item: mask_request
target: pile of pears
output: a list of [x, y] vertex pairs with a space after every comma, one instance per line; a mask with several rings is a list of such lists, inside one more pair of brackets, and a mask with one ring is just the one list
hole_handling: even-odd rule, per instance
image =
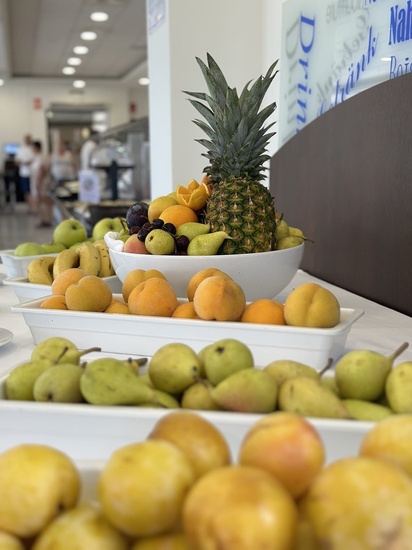
[[4, 382], [6, 399], [30, 401], [70, 403], [86, 403], [103, 406], [134, 406], [172, 409], [181, 408], [185, 409], [266, 414], [279, 410], [315, 418], [350, 419], [376, 422], [394, 413], [412, 413], [412, 362], [406, 362], [393, 366], [395, 360], [409, 346], [406, 342], [388, 356], [369, 350], [354, 350], [343, 355], [331, 370], [332, 360], [320, 372], [309, 365], [286, 359], [278, 359], [258, 368], [249, 347], [237, 339], [229, 338], [217, 341], [196, 352], [189, 345], [179, 342], [166, 344], [159, 348], [150, 359], [144, 357], [121, 359], [102, 357], [88, 362], [83, 357], [99, 347], [80, 351], [69, 339], [54, 336], [39, 343], [33, 351], [30, 360], [15, 367]]

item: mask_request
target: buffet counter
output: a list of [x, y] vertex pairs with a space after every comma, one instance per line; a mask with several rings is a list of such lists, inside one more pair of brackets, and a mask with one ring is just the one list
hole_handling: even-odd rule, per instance
[[[6, 401], [0, 388], [0, 451], [15, 444], [31, 441], [53, 445], [80, 461], [106, 460], [119, 446], [144, 438], [161, 415], [166, 414], [168, 410], [133, 407], [99, 407], [82, 404], [73, 405]], [[352, 326], [345, 343], [345, 351], [357, 349], [370, 349], [388, 355], [403, 343], [409, 341], [411, 345], [395, 362], [412, 361], [412, 322], [412, 318], [319, 280], [302, 271], [298, 271], [297, 275], [277, 299], [283, 301], [292, 289], [305, 282], [318, 282], [333, 292], [338, 299], [342, 308], [362, 309], [364, 313]], [[5, 344], [0, 346], [0, 382], [18, 363], [29, 360], [34, 344], [30, 331], [21, 314], [10, 311], [10, 306], [16, 305], [18, 301], [11, 286], [0, 285], [0, 327], [13, 332], [13, 338]], [[320, 419], [310, 419], [323, 437], [329, 461], [355, 453], [362, 438], [372, 424], [367, 422]], [[260, 415], [220, 412], [202, 413], [215, 424], [226, 435], [234, 457], [247, 429]], [[100, 354], [96, 352], [87, 356], [92, 359], [102, 355], [115, 357], [120, 355], [110, 353]], [[5, 274], [4, 266], [0, 263], [0, 273]]]

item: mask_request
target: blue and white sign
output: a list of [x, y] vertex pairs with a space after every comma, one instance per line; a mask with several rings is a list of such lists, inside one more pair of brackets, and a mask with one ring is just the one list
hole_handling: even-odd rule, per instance
[[372, 86], [412, 71], [412, 0], [406, 0], [396, 3], [392, 0], [316, 0], [309, 3], [305, 0], [289, 0], [284, 4], [282, 18], [282, 48], [280, 64], [279, 146], [284, 144], [310, 122], [330, 109]]

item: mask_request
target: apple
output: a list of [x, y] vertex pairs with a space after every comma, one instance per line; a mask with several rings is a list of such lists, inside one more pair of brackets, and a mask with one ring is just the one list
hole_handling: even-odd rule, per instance
[[112, 231], [119, 233], [123, 228], [120, 218], [111, 218], [107, 217], [100, 220], [93, 226], [92, 233], [92, 239], [95, 241], [104, 238], [105, 233]]
[[53, 237], [53, 243], [62, 243], [68, 248], [77, 242], [81, 242], [87, 240], [87, 232], [85, 228], [81, 223], [81, 222], [75, 219], [66, 219], [59, 223], [54, 230]]
[[47, 253], [46, 252], [43, 246], [37, 243], [33, 242], [26, 242], [18, 245], [14, 251], [14, 255], [19, 257], [26, 256], [35, 256]]
[[50, 243], [46, 243], [42, 244], [42, 245], [44, 249], [47, 254], [58, 253], [67, 248], [66, 247], [63, 243], [52, 242]]

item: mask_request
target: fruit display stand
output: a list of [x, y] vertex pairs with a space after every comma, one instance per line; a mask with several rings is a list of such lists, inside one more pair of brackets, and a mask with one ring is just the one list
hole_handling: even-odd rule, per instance
[[[20, 442], [41, 442], [53, 445], [67, 452], [77, 460], [105, 460], [116, 447], [145, 437], [157, 419], [168, 411], [156, 409], [132, 407], [99, 407], [88, 405], [46, 404], [6, 401], [0, 393], [0, 451]], [[357, 349], [372, 349], [387, 355], [412, 335], [412, 319], [406, 316], [313, 277], [300, 270], [290, 284], [277, 298], [282, 301], [294, 287], [305, 282], [319, 282], [336, 294], [342, 308], [362, 309], [365, 313], [353, 324], [345, 343], [345, 351]], [[0, 379], [4, 380], [8, 373], [19, 363], [28, 359], [35, 346], [30, 330], [21, 314], [12, 312], [10, 308], [18, 303], [12, 287], [0, 284], [0, 327], [12, 332], [14, 337], [0, 346]], [[318, 429], [326, 445], [328, 462], [340, 457], [356, 454], [361, 437], [370, 429], [371, 423], [355, 421], [320, 419], [310, 419]], [[246, 430], [256, 419], [257, 415], [221, 412], [201, 413], [212, 420], [223, 432], [228, 439], [233, 453], [237, 450]], [[402, 356], [402, 361], [412, 361], [412, 349], [408, 348]], [[118, 353], [105, 353], [103, 356], [128, 357]], [[5, 272], [4, 264], [0, 264], [0, 274]], [[103, 354], [94, 352], [90, 358], [98, 357]]]

